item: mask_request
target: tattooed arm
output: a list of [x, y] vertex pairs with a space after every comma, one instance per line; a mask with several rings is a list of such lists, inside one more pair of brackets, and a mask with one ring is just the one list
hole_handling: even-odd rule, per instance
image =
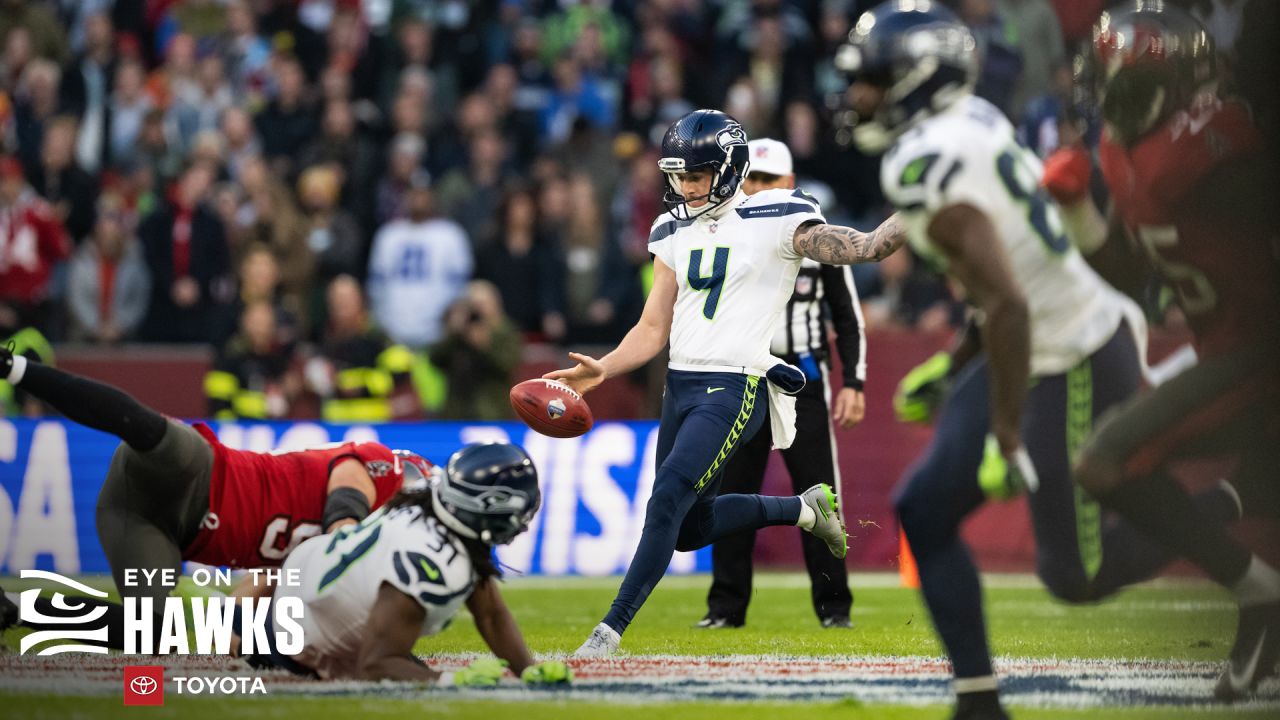
[[795, 251], [801, 255], [825, 264], [844, 265], [882, 261], [906, 242], [906, 231], [896, 212], [869, 234], [848, 227], [818, 223], [807, 223], [797, 229], [793, 241]]

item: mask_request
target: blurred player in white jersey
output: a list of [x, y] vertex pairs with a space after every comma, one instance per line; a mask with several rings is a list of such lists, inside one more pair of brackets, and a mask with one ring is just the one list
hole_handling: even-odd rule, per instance
[[[1063, 233], [1056, 205], [1038, 185], [1042, 167], [1034, 155], [1016, 142], [1012, 125], [994, 106], [972, 94], [978, 63], [973, 36], [949, 10], [927, 0], [890, 0], [860, 17], [836, 63], [853, 78], [848, 100], [860, 119], [853, 136], [864, 153], [883, 153], [881, 186], [899, 211], [913, 249], [962, 286], [976, 314], [978, 332], [968, 334], [972, 344], [954, 361], [950, 389], [938, 413], [934, 440], [900, 485], [895, 502], [898, 517], [917, 561], [923, 594], [955, 669], [956, 719], [1004, 719], [986, 637], [978, 573], [958, 532], [962, 521], [988, 499], [1028, 491], [1037, 547], [1037, 571], [1048, 590], [1073, 603], [1096, 600], [1156, 572], [1170, 557], [1147, 537], [1108, 516], [1072, 482], [1071, 467], [1097, 417], [1134, 393], [1141, 384], [1146, 327], [1137, 306], [1098, 277]], [[1236, 512], [1226, 492], [1220, 490], [1204, 498], [1220, 512]]]

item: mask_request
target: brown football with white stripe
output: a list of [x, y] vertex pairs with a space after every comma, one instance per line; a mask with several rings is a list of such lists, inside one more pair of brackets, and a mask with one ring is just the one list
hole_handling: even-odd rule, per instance
[[580, 436], [591, 429], [594, 421], [590, 408], [581, 395], [563, 383], [553, 380], [533, 379], [518, 384], [510, 390], [510, 403], [517, 414], [531, 429], [548, 436], [558, 438], [570, 438]]

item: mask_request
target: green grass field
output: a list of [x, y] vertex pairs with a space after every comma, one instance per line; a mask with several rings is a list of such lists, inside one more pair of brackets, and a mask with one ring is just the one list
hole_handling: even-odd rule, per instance
[[[624, 639], [622, 649], [631, 656], [663, 655], [936, 656], [941, 652], [916, 591], [898, 588], [887, 575], [855, 576], [854, 630], [823, 630], [810, 611], [806, 578], [792, 575], [761, 575], [746, 629], [705, 631], [690, 628], [703, 612], [707, 577], [669, 578], [656, 591]], [[1234, 609], [1225, 594], [1209, 584], [1191, 581], [1160, 582], [1129, 590], [1113, 600], [1095, 606], [1071, 607], [1054, 601], [1029, 578], [993, 576], [987, 582], [988, 620], [996, 655], [1019, 658], [1145, 659], [1219, 662], [1226, 655], [1234, 628]], [[190, 718], [269, 717], [471, 718], [486, 719], [515, 714], [522, 720], [695, 718], [761, 720], [800, 710], [826, 718], [940, 719], [949, 716], [943, 705], [927, 707], [868, 705], [855, 700], [823, 703], [664, 702], [644, 705], [642, 697], [608, 705], [533, 695], [514, 703], [428, 692], [421, 697], [277, 697], [225, 698], [168, 696], [165, 708], [145, 708], [149, 716]], [[617, 586], [617, 579], [516, 579], [507, 583], [504, 593], [535, 653], [568, 653], [576, 648], [607, 608]], [[1260, 709], [1159, 707], [1073, 710], [1014, 708], [1017, 719], [1067, 718], [1278, 718], [1274, 704]], [[0, 704], [21, 710], [14, 718], [124, 717], [119, 697], [52, 697], [0, 693]], [[466, 617], [460, 617], [447, 632], [418, 644], [420, 654], [480, 653], [486, 648]]]

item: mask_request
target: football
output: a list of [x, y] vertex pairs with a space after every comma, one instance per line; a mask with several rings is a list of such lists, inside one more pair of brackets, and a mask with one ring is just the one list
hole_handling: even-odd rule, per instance
[[580, 436], [591, 429], [594, 421], [589, 407], [581, 395], [563, 383], [553, 380], [533, 379], [518, 384], [510, 390], [510, 403], [517, 414], [531, 429], [548, 436], [558, 438], [570, 438]]

